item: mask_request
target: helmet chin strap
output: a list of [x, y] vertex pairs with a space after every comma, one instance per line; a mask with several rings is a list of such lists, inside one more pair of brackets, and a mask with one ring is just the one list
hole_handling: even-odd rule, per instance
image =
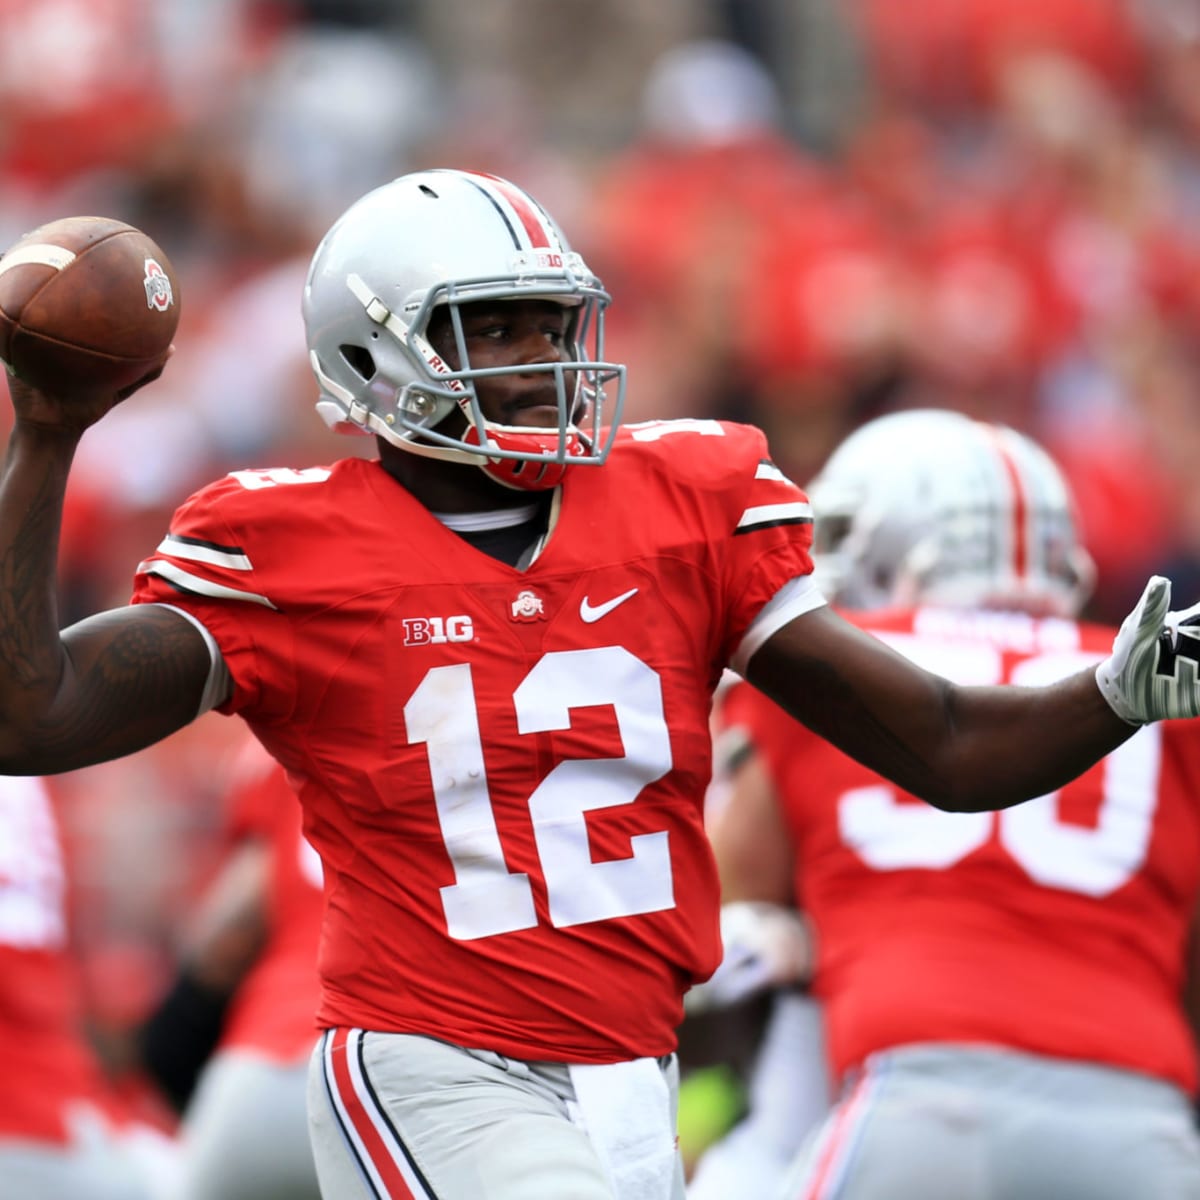
[[[586, 457], [591, 445], [590, 440], [572, 424], [560, 433], [559, 429], [521, 428], [484, 423], [488, 440], [486, 447], [480, 442], [477, 427], [471, 423], [461, 438], [462, 445], [480, 447], [471, 450], [421, 439], [428, 431], [407, 427], [397, 428], [373, 412], [366, 419], [369, 427], [392, 445], [418, 456], [478, 467], [502, 486], [521, 491], [543, 491], [559, 486], [570, 464], [585, 465], [594, 461]], [[557, 456], [547, 461], [532, 461], [528, 458], [492, 457], [486, 451], [492, 447], [529, 454], [547, 454]]]
[[[532, 461], [528, 458], [480, 457], [479, 464], [488, 475], [505, 486], [519, 490], [541, 491], [556, 487], [563, 481], [568, 465], [588, 453], [589, 443], [573, 423], [562, 429], [518, 428], [485, 423], [489, 444], [502, 449], [530, 453], [556, 455], [554, 459], [546, 461]], [[463, 441], [468, 444], [479, 444], [479, 430], [473, 423], [463, 435]]]

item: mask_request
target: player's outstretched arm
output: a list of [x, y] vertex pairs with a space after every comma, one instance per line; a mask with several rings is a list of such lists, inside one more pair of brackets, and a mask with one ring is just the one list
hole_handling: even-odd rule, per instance
[[684, 1000], [689, 1014], [737, 1004], [765, 990], [807, 983], [814, 968], [813, 934], [794, 904], [795, 850], [767, 764], [754, 749], [740, 757], [728, 780], [728, 791], [709, 824], [709, 833], [721, 880], [721, 931], [724, 950], [723, 960], [709, 980], [692, 988]]
[[197, 713], [210, 666], [209, 652], [199, 631], [179, 614], [158, 606], [129, 607], [102, 614], [60, 633], [57, 600], [57, 558], [65, 488], [79, 437], [125, 395], [55, 398], [8, 377], [16, 418], [0, 480], [0, 774], [56, 773], [127, 754], [159, 740], [189, 722]]
[[981, 811], [1006, 807], [1061, 787], [1129, 737], [1136, 727], [1119, 718], [1103, 697], [1091, 668], [1047, 688], [961, 687], [922, 669], [824, 606], [791, 621], [765, 642], [748, 663], [747, 678], [809, 727], [858, 760], [929, 803], [949, 811]]
[[751, 747], [730, 774], [726, 795], [721, 806], [709, 821], [710, 840], [722, 882], [722, 900], [764, 902], [782, 906], [794, 905], [795, 851], [791, 834], [783, 815], [775, 785], [764, 756]]

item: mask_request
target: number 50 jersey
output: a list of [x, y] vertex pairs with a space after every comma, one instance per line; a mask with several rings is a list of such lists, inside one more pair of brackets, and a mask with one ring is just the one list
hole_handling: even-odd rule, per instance
[[[1148, 724], [1096, 765], [1055, 793], [997, 812], [946, 814], [907, 795], [802, 728], [761, 694], [739, 684], [723, 705], [723, 720], [747, 733], [768, 764], [795, 852], [794, 894], [816, 928], [818, 959], [814, 990], [824, 1003], [826, 1039], [835, 1079], [844, 1079], [875, 1052], [910, 1044], [997, 1045], [1044, 1056], [1101, 1063], [1162, 1078], [1191, 1093], [1196, 1085], [1195, 1053], [1181, 1004], [1189, 935], [1200, 900], [1200, 726], [1191, 720]], [[962, 683], [1043, 686], [1100, 660], [1112, 645], [1112, 629], [1001, 612], [924, 609], [858, 615], [857, 623], [921, 665]]]
[[624, 428], [605, 466], [568, 471], [548, 545], [525, 571], [494, 560], [449, 531], [376, 463], [353, 458], [319, 470], [237, 472], [199, 492], [180, 508], [165, 539], [138, 571], [134, 601], [168, 603], [192, 613], [215, 637], [234, 682], [224, 711], [240, 713], [287, 770], [303, 804], [305, 832], [325, 866], [320, 1024], [420, 1033], [525, 1058], [599, 1062], [666, 1053], [674, 1047], [683, 991], [710, 973], [719, 958], [718, 887], [700, 812], [711, 765], [708, 722], [711, 694], [723, 668], [779, 623], [822, 602], [810, 583], [811, 514], [806, 498], [769, 463], [762, 433], [747, 427], [707, 422], [657, 422]]

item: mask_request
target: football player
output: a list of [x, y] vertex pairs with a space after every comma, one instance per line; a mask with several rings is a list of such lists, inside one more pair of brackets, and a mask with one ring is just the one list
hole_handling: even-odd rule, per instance
[[96, 391], [52, 396], [10, 377], [16, 413], [0, 490], [0, 771], [65, 771], [148, 746], [212, 708], [241, 716], [290, 775], [325, 876], [318, 1045], [310, 1078], [309, 1113], [317, 1171], [325, 1194], [476, 1200], [605, 1200], [682, 1194], [672, 1115], [682, 994], [717, 965], [719, 885], [700, 810], [711, 766], [708, 704], [723, 669], [732, 665], [818, 733], [934, 806], [979, 815], [1059, 788], [1149, 721], [1200, 712], [1193, 637], [1169, 610], [1169, 581], [1153, 578], [1101, 670], [1082, 669], [1050, 688], [962, 687], [917, 665], [832, 612], [811, 580], [811, 509], [804, 494], [775, 467], [759, 430], [702, 419], [620, 426], [626, 371], [604, 357], [605, 290], [536, 199], [504, 179], [451, 169], [409, 173], [355, 202], [316, 247], [302, 302], [320, 412], [334, 428], [375, 435], [379, 457], [234, 472], [188, 498], [137, 571], [132, 603], [58, 630], [54, 565], [63, 491], [78, 438], [122, 397]]
[[322, 880], [319, 858], [301, 834], [299, 808], [281, 769], [252, 739], [233, 766], [228, 825], [229, 848], [220, 869], [191, 918], [174, 982], [136, 1034], [138, 1061], [182, 1114], [178, 1179], [172, 1200], [317, 1200], [319, 1191], [308, 1138], [305, 1095], [308, 1063], [316, 1037], [317, 980], [316, 967]]
[[[1146, 725], [1079, 778], [1029, 803], [997, 813], [940, 813], [797, 725], [784, 711], [743, 682], [723, 702], [723, 726], [754, 747], [729, 789], [711, 835], [730, 903], [799, 905], [813, 928], [817, 960], [811, 992], [822, 1002], [828, 1059], [840, 1100], [801, 1152], [780, 1197], [796, 1200], [1126, 1200], [1133, 1195], [1179, 1200], [1200, 1195], [1200, 1141], [1190, 1108], [1197, 1084], [1194, 1010], [1180, 1001], [1198, 963], [1187, 958], [1200, 895], [1200, 727], [1188, 721]], [[1050, 458], [1029, 437], [955, 413], [922, 409], [873, 420], [843, 443], [808, 490], [817, 513], [816, 576], [824, 594], [899, 653], [958, 682], [1045, 686], [1105, 656], [1113, 631], [1076, 622], [1093, 572], [1078, 541], [1068, 486]], [[770, 1141], [752, 1132], [781, 1126], [764, 1112], [713, 1158], [726, 1168]]]
[[[0, 777], [0, 1194], [27, 1200], [152, 1200], [165, 1177], [142, 1151], [138, 1126], [124, 1113], [84, 1032], [84, 1008], [79, 976], [69, 948], [66, 868], [53, 800], [45, 779]], [[165, 1135], [155, 1138], [158, 1161], [173, 1167], [173, 1145]]]

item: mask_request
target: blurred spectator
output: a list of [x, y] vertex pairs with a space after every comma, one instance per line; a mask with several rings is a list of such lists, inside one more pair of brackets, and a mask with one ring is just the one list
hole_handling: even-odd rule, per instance
[[253, 80], [238, 138], [238, 157], [250, 206], [300, 227], [309, 243], [361, 194], [408, 170], [413, 148], [431, 136], [443, 105], [440, 83], [428, 56], [420, 46], [399, 36], [383, 37], [378, 31], [318, 26], [297, 29], [282, 39], [265, 71]]
[[171, 139], [235, 80], [253, 69], [274, 41], [283, 9], [257, 0], [210, 0], [202, 5], [173, 0], [0, 0], [0, 166], [7, 184], [6, 210], [24, 192], [39, 221], [48, 218], [43, 206], [60, 193], [70, 194], [83, 176], [139, 173], [158, 146]]
[[1200, 244], [1170, 183], [1170, 150], [1144, 137], [1100, 76], [1068, 58], [1036, 55], [1010, 61], [1000, 80], [997, 129], [1002, 142], [994, 168], [1010, 229], [1027, 245], [1028, 262], [1039, 264], [1043, 284], [1042, 325], [1053, 330], [1038, 358], [1033, 410], [1022, 421], [1037, 430], [1060, 459], [1079, 495], [1084, 531], [1100, 565], [1100, 583], [1090, 611], [1104, 620], [1118, 617], [1141, 570], [1162, 571], [1174, 539], [1173, 513], [1193, 471], [1157, 446], [1162, 432], [1177, 443], [1198, 418], [1176, 408], [1168, 422], [1153, 395], [1155, 383], [1182, 365], [1180, 334], [1195, 343], [1196, 329], [1185, 334], [1181, 318], [1187, 314]]
[[0, 1059], [4, 1064], [0, 1100], [0, 1191], [23, 1200], [152, 1200], [156, 1193], [160, 1155], [169, 1162], [168, 1139], [131, 1120], [108, 1083], [85, 1034], [85, 1005], [71, 945], [67, 897], [69, 874], [48, 783], [36, 778], [0, 778]]
[[746, 51], [727, 41], [700, 41], [677, 46], [656, 61], [641, 90], [639, 136], [608, 165], [597, 185], [588, 251], [606, 285], [621, 299], [611, 319], [611, 353], [630, 364], [629, 418], [726, 415], [745, 411], [746, 391], [757, 382], [736, 373], [735, 346], [745, 319], [738, 304], [746, 289], [746, 265], [757, 256], [766, 224], [779, 213], [810, 203], [825, 185], [822, 170], [782, 132], [779, 93], [763, 65]]
[[866, 417], [894, 385], [909, 304], [908, 285], [900, 255], [877, 211], [840, 186], [804, 203], [778, 206], [761, 221], [762, 237], [741, 256], [742, 275], [726, 300], [734, 362], [731, 379], [740, 390], [741, 417], [766, 429], [779, 466], [797, 480], [810, 477], [849, 428]]
[[1057, 51], [1086, 64], [1123, 95], [1132, 95], [1142, 79], [1143, 54], [1131, 18], [1132, 6], [1124, 0], [922, 0], [917, 4], [897, 4], [890, 0], [849, 0], [846, 7], [857, 19], [873, 76], [881, 89], [938, 115], [985, 117], [994, 102], [998, 77], [1011, 57], [1038, 51]]
[[[627, 139], [634, 125], [639, 83], [655, 59], [674, 45], [711, 34], [717, 21], [710, 0], [607, 0], [606, 4], [564, 3], [559, 0], [499, 0], [483, 5], [474, 0], [421, 0], [412, 28], [456, 88], [499, 72], [519, 78], [530, 95], [549, 144], [568, 150], [583, 163], [603, 158]], [[442, 159], [437, 166], [471, 166]]]
[[553, 143], [548, 132], [549, 116], [527, 81], [509, 70], [493, 67], [473, 72], [444, 91], [445, 104], [432, 137], [414, 150], [415, 165], [434, 168], [455, 164], [502, 177], [527, 179], [530, 192], [566, 227], [579, 228], [586, 219], [586, 180], [580, 157]]

